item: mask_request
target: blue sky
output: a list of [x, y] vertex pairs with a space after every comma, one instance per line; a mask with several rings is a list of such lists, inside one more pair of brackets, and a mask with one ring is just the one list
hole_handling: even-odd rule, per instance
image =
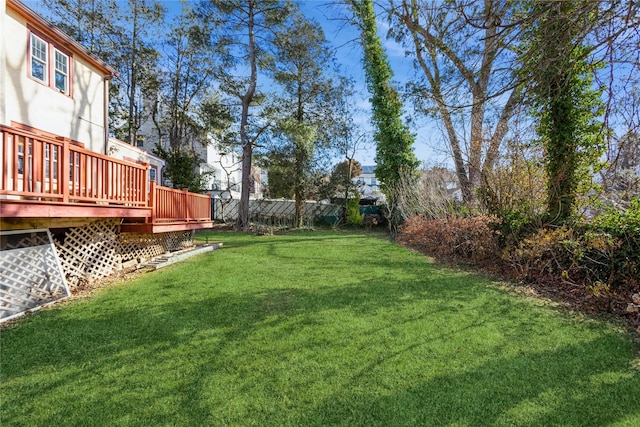
[[[344, 4], [337, 5], [333, 1], [319, 0], [300, 0], [300, 4], [304, 14], [317, 20], [322, 26], [328, 40], [336, 49], [336, 55], [346, 72], [356, 80], [356, 89], [360, 95], [358, 102], [368, 113], [357, 120], [371, 129], [369, 117], [370, 106], [362, 63], [362, 54], [359, 42], [359, 35], [357, 29], [344, 23], [340, 18], [346, 11]], [[411, 130], [417, 134], [414, 150], [419, 160], [431, 165], [447, 163], [449, 156], [447, 151], [442, 151], [435, 146], [440, 139], [434, 123], [423, 121]], [[402, 87], [408, 79], [412, 78], [414, 74], [413, 65], [411, 59], [405, 57], [404, 48], [394, 41], [384, 39], [389, 28], [386, 22], [378, 20], [379, 32], [389, 59], [390, 64], [395, 74], [394, 79]], [[364, 165], [374, 165], [375, 147], [371, 145], [356, 154], [356, 158]], [[405, 103], [405, 110], [411, 111], [412, 105]]]
[[[357, 103], [364, 112], [356, 116], [356, 121], [371, 132], [369, 95], [367, 91], [362, 63], [362, 56], [357, 29], [347, 24], [342, 18], [347, 11], [344, 4], [330, 0], [298, 0], [302, 10], [305, 15], [318, 21], [325, 31], [325, 35], [329, 43], [336, 48], [336, 56], [343, 68], [343, 72], [353, 78], [356, 83]], [[418, 159], [430, 165], [447, 163], [449, 157], [447, 151], [435, 148], [441, 136], [434, 122], [427, 122], [423, 121], [420, 127], [415, 127], [411, 130], [417, 134], [414, 150]], [[405, 57], [403, 48], [393, 41], [384, 38], [389, 26], [384, 22], [379, 20], [379, 33], [383, 38], [384, 45], [397, 82], [402, 87], [406, 81], [413, 76], [413, 67], [410, 59]], [[364, 165], [374, 165], [375, 147], [372, 143], [360, 148], [356, 153], [356, 158]], [[181, 6], [181, 0], [162, 0], [170, 13], [179, 13]], [[43, 7], [39, 0], [21, 0], [27, 5], [38, 12], [43, 13]], [[410, 104], [405, 104], [408, 111], [412, 108]]]

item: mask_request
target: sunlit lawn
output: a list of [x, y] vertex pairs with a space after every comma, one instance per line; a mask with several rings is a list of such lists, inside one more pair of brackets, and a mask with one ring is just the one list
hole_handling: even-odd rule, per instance
[[504, 425], [567, 426], [640, 425], [640, 372], [637, 346], [623, 330], [505, 290], [486, 279], [467, 273], [434, 266], [425, 258], [386, 241], [362, 234], [324, 231], [271, 236], [256, 236], [227, 233], [210, 234], [209, 240], [224, 241], [224, 248], [100, 291], [90, 299], [75, 300], [41, 312], [2, 332], [0, 346], [1, 426], [69, 426], [78, 425], [149, 426], [218, 425], [299, 426]]

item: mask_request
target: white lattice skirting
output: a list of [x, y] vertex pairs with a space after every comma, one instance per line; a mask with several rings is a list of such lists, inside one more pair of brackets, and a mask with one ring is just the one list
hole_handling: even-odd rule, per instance
[[70, 292], [48, 230], [31, 230], [27, 231], [0, 232], [0, 322], [14, 317], [28, 310], [34, 309], [43, 305], [69, 296]]
[[151, 234], [128, 233], [119, 234], [119, 221], [110, 219], [71, 229], [65, 235], [63, 241], [56, 241], [56, 245], [63, 269], [72, 290], [83, 282], [91, 282], [108, 276], [121, 269], [124, 263], [129, 262], [140, 263], [165, 253], [193, 246], [192, 232], [178, 232]]
[[66, 232], [63, 241], [55, 241], [57, 251], [68, 282], [72, 289], [83, 281], [90, 282], [110, 275], [122, 266], [122, 258], [119, 250], [118, 231], [118, 220], [110, 219], [89, 224], [85, 226], [73, 228]]
[[159, 255], [193, 246], [192, 231], [151, 234], [120, 233], [118, 219], [107, 219], [83, 226], [69, 229], [61, 240], [52, 240], [48, 230], [25, 230], [0, 233], [0, 322], [16, 316], [26, 311], [70, 295], [80, 284], [94, 281], [106, 277], [123, 268], [123, 263], [142, 263]]

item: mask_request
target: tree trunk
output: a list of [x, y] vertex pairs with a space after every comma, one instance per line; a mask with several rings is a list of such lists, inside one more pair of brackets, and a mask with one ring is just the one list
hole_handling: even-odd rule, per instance
[[509, 121], [522, 98], [521, 93], [515, 88], [511, 93], [509, 98], [502, 111], [493, 133], [485, 158], [482, 170], [483, 175], [484, 175], [492, 171], [499, 156], [499, 148], [509, 129]]
[[468, 177], [471, 185], [474, 189], [478, 187], [480, 183], [483, 141], [483, 122], [485, 110], [483, 96], [474, 94], [473, 99], [473, 105], [471, 109], [471, 125], [470, 144], [468, 168]]
[[432, 90], [432, 96], [437, 105], [438, 111], [444, 123], [452, 153], [457, 176], [460, 186], [464, 203], [469, 204], [474, 200], [473, 187], [466, 170], [462, 151], [450, 113], [442, 95], [440, 78], [436, 51], [431, 45], [428, 49], [434, 69], [433, 74], [425, 61], [419, 39], [414, 34], [414, 42], [416, 47], [417, 57], [418, 61], [428, 80]]
[[137, 146], [137, 133], [136, 118], [135, 99], [137, 87], [137, 66], [136, 62], [137, 56], [136, 49], [137, 51], [137, 10], [134, 6], [133, 13], [134, 13], [133, 20], [132, 44], [130, 78], [130, 86], [128, 95], [129, 99], [128, 135], [130, 144]]
[[304, 169], [305, 157], [304, 147], [297, 147], [295, 171], [296, 176], [295, 195], [295, 212], [297, 227], [300, 228], [303, 226], [304, 205], [305, 198], [304, 191]]
[[248, 125], [249, 107], [255, 93], [257, 82], [256, 44], [254, 31], [255, 19], [254, 1], [249, 1], [248, 10], [248, 16], [249, 56], [251, 71], [250, 83], [246, 93], [242, 98], [242, 110], [240, 132], [243, 155], [242, 160], [242, 181], [238, 215], [235, 226], [236, 231], [249, 231], [250, 224], [249, 219], [249, 200], [251, 184], [252, 142], [249, 138], [247, 130]]
[[575, 107], [570, 97], [565, 94], [566, 89], [557, 85], [552, 85], [550, 100], [550, 125], [551, 129], [547, 143], [547, 171], [549, 179], [548, 186], [548, 212], [553, 222], [561, 223], [572, 215], [576, 198], [576, 186], [577, 150], [575, 138], [575, 130], [573, 125], [572, 114]]

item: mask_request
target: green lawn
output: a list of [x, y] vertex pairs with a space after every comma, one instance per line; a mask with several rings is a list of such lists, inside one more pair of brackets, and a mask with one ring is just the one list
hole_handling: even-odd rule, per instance
[[478, 276], [433, 265], [422, 256], [383, 240], [361, 234], [337, 232], [308, 232], [274, 236], [255, 236], [227, 233], [211, 234], [209, 239], [223, 241], [224, 248], [97, 292], [89, 299], [75, 300], [38, 313], [2, 332], [0, 346], [1, 426], [190, 426], [229, 425], [246, 426], [358, 426], [479, 426], [484, 425], [569, 426], [640, 425], [640, 370], [638, 347], [625, 331], [507, 291]]

